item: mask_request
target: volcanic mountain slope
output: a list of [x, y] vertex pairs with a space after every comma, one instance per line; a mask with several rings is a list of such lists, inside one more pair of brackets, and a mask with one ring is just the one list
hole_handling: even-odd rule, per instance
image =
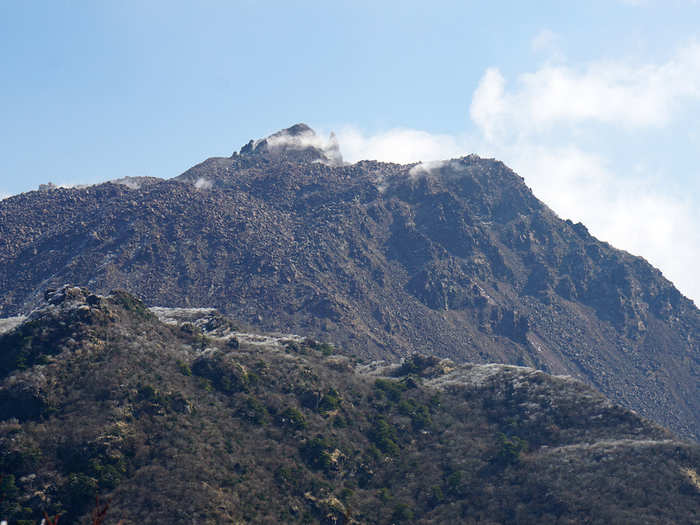
[[534, 197], [521, 178], [498, 161], [471, 156], [431, 165], [400, 165], [367, 161], [344, 165], [335, 142], [325, 142], [302, 124], [253, 142], [228, 158], [211, 158], [172, 180], [119, 181], [80, 189], [55, 189], [24, 194], [0, 201], [0, 314], [19, 315], [38, 305], [45, 289], [69, 282], [88, 286], [102, 293], [117, 287], [136, 293], [151, 305], [213, 307], [262, 329], [298, 332], [337, 342], [345, 353], [384, 358], [417, 351], [460, 361], [512, 363], [582, 378], [612, 399], [687, 436], [700, 437], [700, 311], [648, 263], [593, 238], [583, 225], [564, 221]]
[[106, 523], [338, 523], [593, 523], [695, 524], [700, 518], [700, 446], [678, 441], [667, 431], [610, 402], [584, 384], [569, 377], [555, 377], [530, 368], [501, 365], [459, 365], [433, 357], [412, 355], [400, 365], [358, 365], [353, 359], [333, 353], [333, 347], [297, 336], [251, 334], [211, 309], [149, 309], [124, 291], [102, 296], [71, 286], [46, 294], [47, 302], [27, 318], [3, 323], [0, 346], [0, 517], [14, 523], [36, 523], [43, 511], [61, 514], [60, 524], [85, 523], [96, 496], [111, 502]]

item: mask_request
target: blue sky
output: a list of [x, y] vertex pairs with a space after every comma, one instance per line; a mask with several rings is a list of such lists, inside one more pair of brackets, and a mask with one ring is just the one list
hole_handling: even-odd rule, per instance
[[504, 159], [561, 217], [584, 221], [595, 235], [654, 263], [687, 295], [700, 301], [696, 267], [700, 252], [700, 5], [691, 0], [488, 2], [395, 2], [101, 1], [0, 1], [0, 116], [0, 197], [31, 190], [46, 182], [69, 185], [140, 175], [171, 177], [209, 156], [229, 155], [247, 141], [303, 120], [325, 134], [335, 129], [347, 161], [370, 157], [399, 161], [428, 161], [472, 153]]

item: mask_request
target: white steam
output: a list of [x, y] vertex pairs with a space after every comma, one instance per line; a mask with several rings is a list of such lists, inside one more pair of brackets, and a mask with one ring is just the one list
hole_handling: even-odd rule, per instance
[[316, 135], [311, 129], [294, 135], [287, 133], [279, 133], [271, 136], [266, 139], [268, 148], [273, 149], [291, 149], [302, 150], [310, 147], [323, 150], [330, 146], [329, 140]]
[[213, 184], [212, 182], [208, 180], [203, 177], [199, 177], [194, 183], [194, 187], [199, 190], [208, 190], [212, 188]]
[[142, 184], [137, 177], [132, 177], [129, 176], [109, 181], [114, 184], [122, 185], [132, 190], [137, 190], [141, 188]]
[[92, 187], [97, 184], [88, 184], [67, 182], [63, 182], [58, 184], [54, 184], [53, 182], [49, 182], [45, 184], [40, 184], [38, 188], [39, 191], [49, 191], [57, 189], [84, 189]]
[[409, 171], [409, 176], [413, 178], [424, 177], [433, 177], [439, 175], [444, 168], [448, 168], [450, 174], [453, 174], [464, 169], [462, 164], [455, 160], [440, 160], [438, 161], [431, 161], [421, 162], [411, 167]]
[[[269, 151], [274, 152], [280, 150], [294, 150], [301, 151], [311, 148], [318, 150], [324, 155], [328, 163], [338, 165], [342, 164], [342, 158], [338, 144], [338, 141], [335, 134], [331, 132], [330, 136], [327, 139], [317, 135], [313, 130], [309, 129], [299, 133], [293, 134], [284, 132], [275, 134], [265, 139]], [[253, 148], [257, 147], [256, 143]]]

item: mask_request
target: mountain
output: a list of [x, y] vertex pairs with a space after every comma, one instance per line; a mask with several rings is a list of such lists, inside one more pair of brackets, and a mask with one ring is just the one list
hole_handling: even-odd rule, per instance
[[668, 431], [613, 403], [577, 380], [517, 366], [461, 364], [427, 355], [410, 355], [401, 364], [363, 363], [336, 353], [333, 346], [295, 335], [256, 333], [211, 309], [148, 308], [136, 298], [119, 290], [104, 297], [74, 286], [47, 291], [41, 306], [27, 317], [4, 322], [0, 341], [0, 517], [14, 523], [36, 523], [43, 511], [61, 515], [60, 524], [87, 523], [97, 495], [99, 508], [108, 502], [107, 523], [139, 524], [144, 523], [462, 523], [466, 524], [593, 523], [694, 524], [700, 519], [700, 445], [676, 440]]
[[73, 282], [102, 293], [124, 288], [153, 306], [212, 307], [263, 330], [301, 333], [337, 344], [343, 353], [368, 358], [398, 358], [418, 352], [463, 362], [495, 362], [534, 367], [553, 374], [568, 374], [585, 381], [616, 402], [658, 422], [685, 437], [700, 438], [700, 311], [651, 265], [592, 237], [584, 225], [562, 220], [534, 196], [521, 178], [499, 161], [471, 156], [439, 163], [402, 165], [367, 161], [344, 165], [336, 140], [319, 138], [309, 127], [301, 124], [248, 144], [228, 158], [210, 158], [171, 180], [129, 180], [77, 189], [50, 188], [0, 200], [0, 316], [22, 315], [41, 303], [45, 289]]

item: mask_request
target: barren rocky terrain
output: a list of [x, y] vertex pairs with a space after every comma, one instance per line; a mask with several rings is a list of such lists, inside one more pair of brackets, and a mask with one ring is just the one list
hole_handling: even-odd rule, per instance
[[418, 352], [463, 362], [516, 364], [580, 378], [613, 400], [690, 438], [700, 437], [700, 311], [649, 263], [593, 238], [583, 225], [560, 219], [531, 193], [522, 178], [498, 161], [471, 156], [434, 164], [401, 165], [366, 161], [344, 165], [337, 144], [323, 142], [306, 126], [298, 125], [262, 140], [253, 141], [228, 158], [210, 158], [171, 180], [131, 179], [77, 189], [47, 188], [0, 201], [0, 314], [5, 317], [24, 315], [42, 302], [45, 289], [71, 283], [87, 286], [99, 293], [123, 288], [153, 306], [214, 308], [261, 330], [303, 334], [335, 343], [345, 355], [394, 360]]

